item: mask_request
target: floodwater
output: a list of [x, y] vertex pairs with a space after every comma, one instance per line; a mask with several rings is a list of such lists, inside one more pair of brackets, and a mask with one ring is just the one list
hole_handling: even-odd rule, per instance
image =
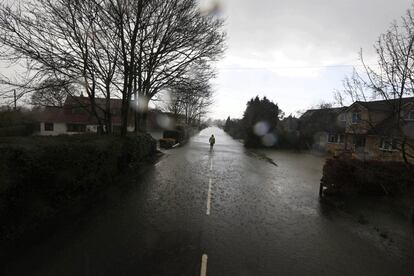
[[[414, 270], [414, 233], [408, 217], [396, 212], [379, 208], [380, 204], [374, 200], [364, 206], [360, 204], [346, 212], [319, 204], [318, 192], [324, 158], [305, 153], [281, 151], [249, 151], [218, 128], [207, 128], [197, 135], [185, 146], [168, 151], [158, 163], [144, 173], [128, 175], [108, 192], [110, 200], [102, 206], [98, 206], [77, 220], [68, 222], [66, 226], [5, 264], [4, 275], [200, 275], [202, 256], [209, 256], [204, 260], [208, 275], [411, 275]], [[212, 133], [216, 136], [216, 144], [211, 151], [207, 140]], [[127, 183], [128, 189], [123, 188]]]

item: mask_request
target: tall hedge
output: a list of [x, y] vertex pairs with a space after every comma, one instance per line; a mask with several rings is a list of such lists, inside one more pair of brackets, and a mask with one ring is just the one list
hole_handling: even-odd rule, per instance
[[414, 170], [401, 162], [365, 161], [350, 159], [342, 159], [337, 158], [333, 159], [328, 159], [325, 164], [323, 170], [323, 176], [321, 180], [322, 184], [325, 188], [324, 195], [350, 195], [354, 194], [377, 195], [385, 195], [394, 196], [401, 195], [413, 192], [414, 184]]
[[61, 213], [72, 212], [97, 195], [106, 187], [114, 183], [114, 178], [127, 168], [137, 164], [155, 153], [156, 149], [156, 143], [150, 135], [144, 134], [137, 136], [130, 136], [125, 138], [84, 135], [53, 137], [5, 138], [0, 139], [0, 219], [2, 223], [0, 227], [0, 239], [14, 239], [29, 229], [41, 224], [45, 220], [55, 217]]

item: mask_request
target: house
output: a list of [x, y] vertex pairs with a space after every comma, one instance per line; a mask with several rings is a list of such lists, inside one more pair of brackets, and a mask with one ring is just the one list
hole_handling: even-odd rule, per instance
[[340, 148], [344, 140], [345, 126], [344, 115], [346, 111], [347, 107], [342, 107], [338, 108], [334, 108], [312, 109], [305, 112], [299, 119], [299, 123], [298, 127], [302, 143], [306, 144], [308, 148], [321, 151], [334, 151]]
[[298, 129], [299, 119], [292, 116], [293, 115], [288, 115], [290, 116], [284, 118], [278, 122], [278, 128], [285, 132], [294, 132], [298, 131]]
[[[61, 107], [53, 107], [49, 106], [37, 114], [36, 119], [39, 123], [37, 135], [52, 135], [69, 134], [90, 133], [94, 133], [98, 132], [100, 127], [97, 118], [91, 113], [91, 106], [89, 98], [81, 96], [68, 96], [63, 106]], [[110, 99], [113, 130], [116, 131], [121, 125], [121, 119], [120, 114], [122, 101], [119, 99]], [[104, 109], [107, 100], [100, 98], [95, 98], [96, 104], [98, 108], [98, 115], [102, 118], [104, 117], [103, 112], [100, 108]]]
[[[369, 102], [358, 101], [354, 103], [347, 109], [346, 118], [345, 141], [344, 150], [352, 152], [355, 157], [362, 159], [368, 159], [398, 161], [402, 159], [401, 150], [403, 140], [407, 144], [406, 148], [408, 153], [414, 154], [414, 149], [409, 147], [414, 145], [414, 97], [401, 99], [401, 104], [398, 99], [394, 100], [371, 101]], [[397, 110], [400, 106], [401, 110]]]
[[[39, 123], [37, 130], [36, 135], [56, 135], [67, 134], [96, 133], [100, 131], [100, 128], [106, 128], [100, 125], [96, 117], [91, 112], [91, 106], [89, 98], [81, 96], [69, 96], [62, 107], [46, 107], [36, 115], [36, 119]], [[147, 120], [149, 129], [163, 129], [167, 123], [171, 124], [172, 120], [168, 114], [155, 110], [149, 110]], [[111, 120], [113, 132], [119, 132], [121, 127], [121, 115], [122, 99], [110, 99]], [[97, 113], [100, 118], [104, 118], [104, 112], [106, 103], [106, 99], [96, 97], [95, 102], [97, 107]], [[131, 132], [134, 130], [134, 123], [132, 113], [128, 121], [128, 131]]]
[[[407, 151], [410, 155], [414, 155], [414, 97], [401, 99], [401, 104], [395, 100], [369, 101], [370, 102], [357, 101], [348, 107], [340, 108], [334, 108], [315, 110], [309, 110], [301, 116], [301, 136], [313, 134], [313, 147], [333, 153], [337, 154], [346, 152], [359, 159], [389, 160], [400, 161], [403, 157], [401, 153], [402, 142], [405, 141]], [[399, 106], [402, 110], [397, 110]]]

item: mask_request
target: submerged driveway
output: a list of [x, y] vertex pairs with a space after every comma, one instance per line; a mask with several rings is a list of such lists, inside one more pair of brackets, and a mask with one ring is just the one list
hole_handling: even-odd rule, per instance
[[[134, 185], [126, 192], [115, 189], [109, 193], [115, 200], [76, 221], [13, 261], [5, 265], [5, 275], [411, 275], [414, 270], [414, 239], [407, 235], [406, 246], [399, 246], [365, 230], [364, 226], [347, 219], [336, 219], [329, 210], [323, 210], [318, 201], [318, 188], [324, 159], [310, 155], [281, 152], [272, 152], [272, 157], [276, 165], [260, 154], [246, 151], [242, 145], [217, 128], [209, 128], [192, 138], [188, 145], [168, 151], [161, 161], [144, 174], [128, 181]], [[208, 139], [211, 134], [216, 135], [216, 144], [213, 150], [209, 150]]]

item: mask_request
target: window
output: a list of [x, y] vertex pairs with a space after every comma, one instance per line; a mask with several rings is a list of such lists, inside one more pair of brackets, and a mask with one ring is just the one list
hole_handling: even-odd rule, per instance
[[54, 129], [54, 124], [52, 123], [44, 123], [44, 130], [47, 131], [53, 131]]
[[356, 112], [352, 113], [352, 123], [355, 124], [359, 123], [361, 120], [361, 116], [360, 112]]
[[328, 138], [328, 142], [331, 143], [337, 143], [337, 135], [333, 134], [330, 134]]
[[67, 131], [70, 132], [85, 132], [86, 130], [86, 125], [82, 124], [67, 124]]
[[382, 137], [380, 143], [380, 149], [386, 151], [391, 151], [396, 150], [397, 144], [395, 139], [387, 137]]
[[331, 143], [344, 143], [344, 138], [345, 138], [343, 134], [330, 134], [328, 137], [328, 142]]

